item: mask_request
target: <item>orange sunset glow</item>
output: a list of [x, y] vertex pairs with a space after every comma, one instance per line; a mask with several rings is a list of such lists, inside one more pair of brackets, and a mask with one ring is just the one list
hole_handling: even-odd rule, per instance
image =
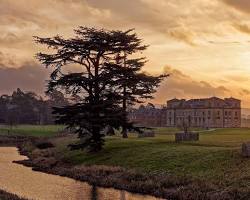
[[2, 94], [11, 92], [19, 87], [25, 90], [30, 90], [42, 94], [45, 89], [45, 82], [48, 78], [49, 72], [35, 60], [34, 55], [42, 48], [33, 42], [33, 36], [49, 37], [59, 34], [66, 37], [73, 35], [73, 29], [82, 26], [124, 30], [133, 28], [149, 47], [145, 53], [148, 61], [144, 70], [150, 73], [156, 74], [164, 72], [172, 75], [164, 81], [155, 96], [156, 97], [152, 102], [163, 105], [167, 99], [175, 98], [200, 98], [213, 96], [224, 97], [233, 97], [242, 99], [242, 107], [250, 107], [250, 0], [244, 0], [125, 0], [45, 0], [41, 1], [35, 0], [0, 0], [0, 90]]

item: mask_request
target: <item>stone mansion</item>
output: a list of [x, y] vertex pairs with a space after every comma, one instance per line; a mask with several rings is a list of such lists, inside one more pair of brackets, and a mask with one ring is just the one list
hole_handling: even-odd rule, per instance
[[215, 97], [209, 98], [184, 100], [186, 99], [174, 99], [167, 101], [167, 105], [157, 109], [154, 105], [150, 104], [146, 106], [141, 106], [137, 109], [132, 109], [129, 114], [129, 119], [137, 124], [141, 126], [164, 127], [176, 127], [183, 126], [184, 124], [190, 127], [216, 128], [231, 127], [241, 127], [241, 101], [232, 97], [223, 99]]

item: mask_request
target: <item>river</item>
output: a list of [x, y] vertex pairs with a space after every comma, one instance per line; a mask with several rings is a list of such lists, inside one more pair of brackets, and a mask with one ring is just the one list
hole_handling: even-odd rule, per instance
[[28, 158], [20, 155], [16, 147], [0, 147], [0, 189], [4, 190], [10, 193], [12, 193], [24, 198], [36, 200], [159, 200], [161, 199], [150, 196], [135, 194], [120, 190], [97, 187], [92, 186], [87, 183], [74, 180], [74, 179], [34, 171], [30, 168], [25, 166], [13, 163], [12, 161], [23, 160]]

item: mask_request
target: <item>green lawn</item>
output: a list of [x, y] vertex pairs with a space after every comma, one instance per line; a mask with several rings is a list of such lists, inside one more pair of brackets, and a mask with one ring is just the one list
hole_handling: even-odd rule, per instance
[[63, 126], [53, 125], [19, 125], [11, 127], [10, 127], [6, 125], [0, 125], [0, 135], [3, 134], [17, 135], [32, 136], [46, 136], [46, 137], [55, 135], [57, 133], [63, 130], [64, 127]]
[[158, 172], [163, 171], [173, 173], [177, 175], [189, 175], [193, 177], [205, 179], [220, 184], [229, 186], [234, 185], [244, 187], [250, 187], [250, 159], [242, 158], [240, 152], [242, 142], [246, 141], [250, 141], [250, 129], [245, 128], [233, 129], [219, 129], [200, 133], [200, 142], [188, 142], [176, 144], [174, 141], [173, 129], [170, 130], [161, 128], [155, 138], [147, 138], [139, 139], [133, 136], [128, 139], [122, 139], [120, 136], [110, 137], [106, 139], [106, 144], [103, 151], [97, 154], [90, 154], [80, 151], [69, 151], [66, 147], [67, 141], [61, 142], [63, 141], [57, 142], [57, 149], [60, 154], [65, 160], [78, 164], [83, 164], [91, 165], [95, 164], [102, 165], [116, 165], [128, 168], [135, 168], [139, 170], [154, 172]]
[[[154, 130], [158, 135], [162, 135], [173, 134], [177, 132], [178, 132], [182, 131], [178, 128], [170, 127], [167, 128], [163, 127], [155, 127]], [[196, 131], [194, 132], [202, 131], [202, 132], [207, 130], [203, 128], [190, 128], [191, 131]]]
[[[130, 134], [129, 139], [122, 139], [118, 133], [116, 136], [106, 138], [106, 142], [103, 150], [96, 154], [89, 154], [83, 151], [69, 151], [67, 144], [74, 142], [77, 138], [69, 137], [55, 138], [51, 139], [56, 146], [56, 155], [64, 160], [75, 164], [98, 165], [106, 165], [121, 166], [127, 168], [134, 168], [140, 170], [154, 172], [159, 172], [163, 171], [178, 175], [189, 175], [195, 178], [199, 178], [209, 180], [213, 182], [228, 186], [250, 187], [250, 159], [241, 157], [241, 144], [246, 141], [250, 141], [250, 129], [246, 128], [228, 129], [219, 129], [207, 131], [206, 130], [196, 129], [193, 131], [200, 131], [200, 141], [194, 142], [174, 143], [174, 133], [180, 130], [174, 128], [156, 128], [156, 138], [137, 138], [135, 134]], [[12, 129], [10, 134], [41, 136], [53, 136], [59, 131], [63, 129], [63, 126], [40, 126], [20, 125]], [[6, 134], [9, 128], [1, 125], [0, 130], [0, 134]]]

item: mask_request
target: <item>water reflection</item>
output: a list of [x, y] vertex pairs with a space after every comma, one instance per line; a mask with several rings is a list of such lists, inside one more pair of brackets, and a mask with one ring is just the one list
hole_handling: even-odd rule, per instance
[[17, 160], [22, 160], [27, 158], [18, 154], [17, 148], [11, 147], [0, 147], [0, 188], [11, 193], [14, 193], [18, 195], [29, 199], [40, 200], [107, 200], [160, 200], [154, 197], [134, 194], [124, 191], [96, 187], [83, 182], [73, 180], [73, 179], [57, 176], [39, 172], [32, 171], [32, 169], [18, 164], [12, 163], [12, 161]]

